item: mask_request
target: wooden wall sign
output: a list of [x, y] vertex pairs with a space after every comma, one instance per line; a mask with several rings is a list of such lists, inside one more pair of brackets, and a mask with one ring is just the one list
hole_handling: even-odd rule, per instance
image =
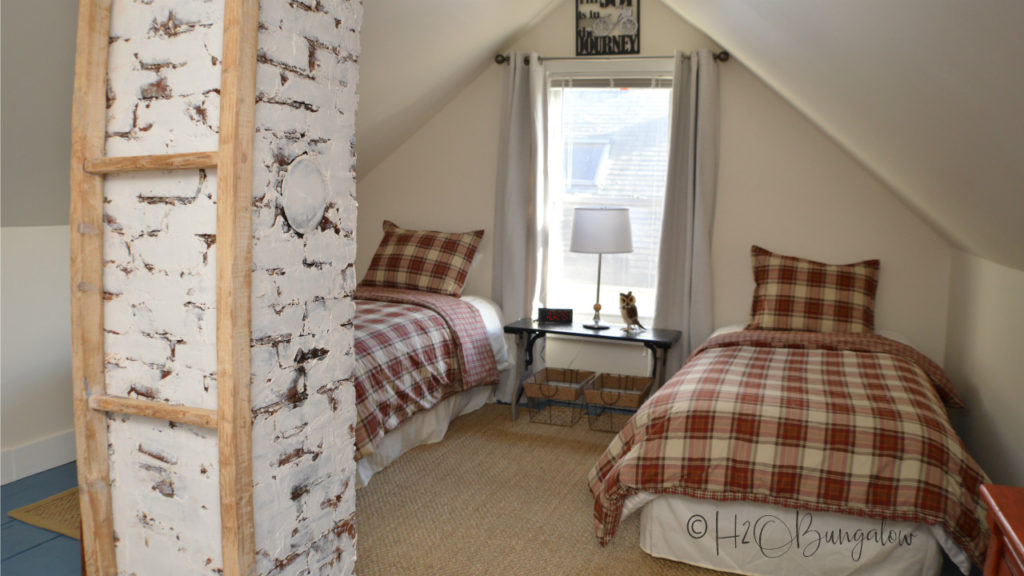
[[640, 0], [576, 0], [576, 56], [640, 54], [639, 6]]

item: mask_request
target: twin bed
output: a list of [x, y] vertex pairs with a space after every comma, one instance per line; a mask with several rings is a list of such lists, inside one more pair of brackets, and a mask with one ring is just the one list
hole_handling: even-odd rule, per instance
[[497, 385], [511, 385], [511, 371], [503, 334], [500, 310], [492, 301], [477, 297], [457, 297], [411, 290], [360, 287], [355, 293], [357, 312], [355, 320], [356, 385], [358, 420], [356, 432], [358, 483], [364, 486], [376, 472], [384, 468], [406, 451], [420, 444], [440, 441], [454, 418], [477, 409], [494, 399]]
[[356, 314], [354, 321], [355, 382], [358, 419], [356, 433], [357, 480], [360, 486], [406, 451], [420, 444], [441, 441], [451, 420], [494, 400], [496, 387], [511, 385], [511, 376], [500, 308], [488, 299], [461, 294], [483, 231], [452, 233], [403, 229], [385, 220], [383, 238], [364, 277], [355, 292]]
[[641, 546], [652, 555], [743, 574], [841, 575], [862, 574], [938, 575], [944, 551], [965, 574], [982, 563], [988, 536], [979, 488], [986, 477], [964, 448], [947, 417], [946, 408], [963, 405], [941, 368], [909, 345], [875, 334], [873, 309], [879, 266], [877, 259], [848, 265], [833, 265], [772, 253], [756, 246], [751, 249], [756, 287], [746, 329], [713, 336], [644, 404], [611, 443], [590, 473], [597, 538], [606, 544], [624, 515], [641, 509]]
[[[623, 517], [640, 513], [641, 545], [651, 555], [743, 574], [909, 574], [933, 576], [941, 571], [944, 552], [965, 574], [982, 561], [988, 536], [979, 488], [985, 477], [951, 427], [945, 407], [963, 405], [940, 368], [909, 345], [874, 333], [873, 308], [878, 272], [877, 260], [838, 267], [752, 248], [756, 284], [750, 323], [742, 330], [714, 334], [617, 434], [590, 473], [596, 535], [603, 545], [612, 539]], [[459, 296], [480, 232], [463, 234], [407, 231], [385, 222], [385, 237], [357, 293], [356, 329], [359, 481], [364, 482], [415, 444], [441, 440], [450, 420], [493, 400], [495, 387], [513, 385], [499, 309], [484, 299]]]
[[943, 406], [943, 393], [952, 393], [940, 369], [910, 347], [877, 335], [798, 332], [743, 331], [712, 337], [659, 392], [650, 398], [612, 442], [591, 473], [598, 538], [606, 543], [613, 535], [625, 508], [641, 510], [641, 545], [652, 555], [748, 574], [868, 574], [935, 575], [941, 570], [943, 550], [967, 573], [971, 561], [979, 565], [984, 551], [984, 509], [977, 492], [983, 477], [953, 432]]

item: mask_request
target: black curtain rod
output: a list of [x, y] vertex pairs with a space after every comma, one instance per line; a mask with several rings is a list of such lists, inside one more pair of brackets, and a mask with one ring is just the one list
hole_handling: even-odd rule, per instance
[[[547, 60], [551, 61], [568, 60], [613, 60], [617, 61], [628, 60], [667, 59], [673, 58], [673, 56], [629, 56], [609, 57], [539, 57], [541, 62]], [[727, 51], [723, 50], [718, 52], [713, 53], [715, 60], [723, 63], [729, 61], [732, 55]], [[510, 62], [510, 56], [500, 53], [495, 55], [495, 63], [500, 64], [505, 64]], [[529, 65], [529, 56], [524, 58], [524, 63]]]

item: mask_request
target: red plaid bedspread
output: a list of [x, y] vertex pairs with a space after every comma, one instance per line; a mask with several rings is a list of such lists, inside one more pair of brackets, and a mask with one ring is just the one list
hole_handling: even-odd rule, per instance
[[597, 536], [604, 545], [614, 536], [625, 497], [640, 491], [724, 500], [745, 500], [789, 507], [942, 525], [979, 567], [989, 538], [979, 488], [986, 478], [951, 427], [941, 398], [959, 401], [939, 367], [912, 348], [873, 334], [833, 334], [797, 332], [748, 331], [715, 337], [698, 350], [675, 376], [643, 405], [612, 442], [590, 473]]
[[356, 432], [357, 459], [371, 453], [379, 439], [414, 414], [430, 408], [452, 394], [478, 386], [496, 383], [499, 375], [480, 312], [472, 305], [450, 296], [409, 290], [359, 287], [356, 292], [355, 340], [356, 366], [354, 374], [359, 421]]

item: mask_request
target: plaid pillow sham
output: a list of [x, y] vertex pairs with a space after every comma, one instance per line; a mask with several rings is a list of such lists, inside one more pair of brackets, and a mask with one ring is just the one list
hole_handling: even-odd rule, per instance
[[460, 297], [471, 265], [484, 231], [480, 230], [462, 233], [451, 233], [402, 229], [386, 219], [383, 223], [384, 237], [379, 245], [361, 285], [366, 286], [419, 290]]
[[877, 259], [844, 265], [827, 264], [801, 258], [776, 254], [757, 246], [752, 246], [751, 255], [756, 285], [752, 303], [751, 320], [745, 329], [862, 333], [869, 333], [874, 331], [874, 304], [880, 264]]

